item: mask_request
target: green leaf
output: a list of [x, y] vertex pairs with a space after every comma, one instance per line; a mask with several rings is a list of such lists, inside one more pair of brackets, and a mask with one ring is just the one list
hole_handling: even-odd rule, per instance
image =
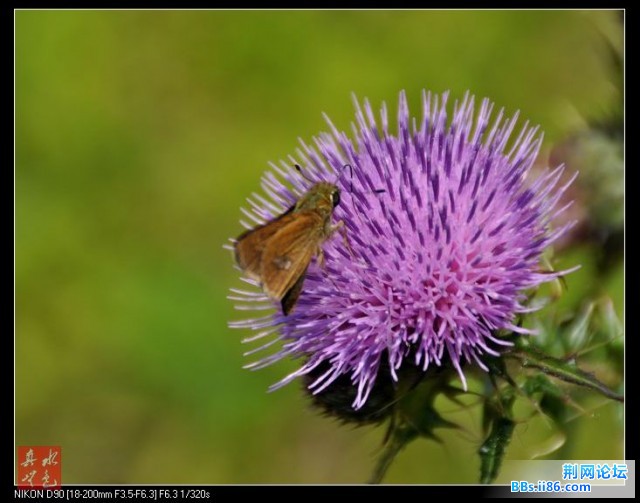
[[566, 330], [566, 333], [562, 339], [565, 343], [566, 349], [571, 353], [576, 353], [586, 345], [591, 334], [589, 327], [595, 306], [595, 302], [589, 302], [582, 310], [578, 316], [576, 316]]

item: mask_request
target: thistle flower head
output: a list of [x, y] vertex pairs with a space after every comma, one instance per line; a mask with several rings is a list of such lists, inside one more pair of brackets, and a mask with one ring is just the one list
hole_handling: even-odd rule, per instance
[[[523, 334], [530, 332], [514, 324], [517, 315], [526, 311], [524, 291], [567, 272], [544, 273], [538, 264], [542, 251], [569, 227], [551, 230], [549, 223], [562, 209], [555, 206], [566, 187], [557, 187], [563, 168], [549, 169], [533, 181], [526, 178], [543, 141], [537, 129], [525, 123], [513, 139], [518, 114], [505, 119], [502, 109], [492, 121], [493, 104], [484, 99], [477, 110], [470, 94], [454, 105], [450, 120], [447, 113], [447, 93], [437, 97], [423, 92], [421, 120], [410, 119], [406, 96], [400, 93], [397, 132], [390, 131], [387, 107], [383, 104], [378, 122], [367, 100], [362, 108], [356, 100], [356, 122], [352, 125], [354, 141], [327, 121], [332, 132], [319, 135], [311, 147], [302, 140], [296, 156], [271, 167], [261, 181], [268, 198], [255, 193], [245, 214], [251, 220], [246, 227], [264, 223], [285, 211], [317, 180], [336, 181], [343, 195], [332, 219], [343, 220], [350, 247], [337, 234], [323, 244], [324, 266], [311, 262], [296, 308], [287, 317], [277, 309], [263, 317], [230, 323], [235, 327], [249, 328], [259, 332], [246, 341], [272, 338], [249, 354], [267, 349], [282, 340], [278, 349], [247, 367], [261, 368], [290, 355], [302, 359], [300, 368], [272, 387], [277, 388], [310, 372], [315, 376], [308, 389], [319, 394], [339, 378], [349, 377], [356, 391], [353, 407], [358, 410], [366, 401], [380, 371], [395, 380], [402, 363], [425, 369], [451, 362], [466, 387], [463, 364], [475, 364], [486, 370], [482, 355], [496, 355], [507, 343], [498, 336], [500, 329]], [[239, 309], [271, 309], [274, 305], [260, 291], [233, 290], [231, 298], [243, 302]], [[300, 163], [309, 181], [292, 169]], [[353, 176], [343, 174], [345, 164], [353, 166]]]

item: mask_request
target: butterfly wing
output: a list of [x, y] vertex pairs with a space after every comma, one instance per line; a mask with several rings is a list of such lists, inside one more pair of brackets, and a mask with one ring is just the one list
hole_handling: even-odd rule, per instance
[[282, 227], [287, 225], [293, 218], [294, 205], [291, 208], [281, 215], [265, 224], [246, 231], [237, 238], [234, 246], [235, 254], [235, 258], [238, 265], [248, 276], [256, 280], [260, 280], [260, 267], [264, 250], [270, 238], [278, 232]]
[[[295, 218], [281, 227], [268, 241], [262, 255], [260, 274], [265, 292], [274, 299], [281, 300], [290, 292], [286, 305], [291, 309], [301, 290], [305, 272], [311, 260], [315, 254], [323, 238], [324, 218], [316, 212], [310, 211], [295, 212]], [[287, 310], [283, 304], [283, 309], [287, 315]]]
[[289, 314], [294, 306], [302, 290], [302, 288], [305, 278], [306, 272], [306, 268], [298, 279], [288, 291], [287, 290], [281, 301], [282, 310], [285, 315]]

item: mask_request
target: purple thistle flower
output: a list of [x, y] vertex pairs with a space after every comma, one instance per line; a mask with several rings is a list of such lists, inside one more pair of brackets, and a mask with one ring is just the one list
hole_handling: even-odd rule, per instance
[[[341, 376], [347, 374], [358, 391], [352, 407], [359, 409], [366, 401], [385, 357], [384, 369], [397, 381], [397, 371], [406, 360], [424, 370], [451, 361], [466, 388], [462, 362], [473, 363], [486, 370], [482, 355], [499, 355], [499, 348], [510, 344], [498, 336], [499, 329], [528, 335], [533, 332], [513, 324], [517, 315], [528, 311], [523, 292], [571, 271], [542, 272], [538, 263], [543, 250], [573, 224], [551, 231], [549, 222], [569, 205], [556, 210], [557, 203], [569, 184], [556, 188], [564, 167], [546, 171], [535, 180], [526, 180], [543, 140], [537, 129], [524, 124], [516, 140], [507, 145], [519, 115], [505, 120], [502, 109], [491, 126], [490, 120], [493, 104], [484, 99], [474, 121], [474, 97], [467, 93], [461, 103], [456, 102], [450, 124], [446, 108], [448, 92], [439, 97], [424, 92], [422, 121], [410, 120], [405, 92], [400, 93], [397, 134], [389, 133], [387, 107], [383, 104], [378, 124], [367, 100], [363, 110], [355, 99], [356, 124], [352, 124], [355, 143], [326, 119], [332, 132], [314, 139], [315, 148], [302, 142], [296, 159], [291, 156], [264, 175], [261, 184], [269, 199], [254, 193], [250, 210], [242, 210], [252, 223], [242, 223], [248, 229], [284, 213], [313, 184], [294, 171], [293, 164], [301, 164], [307, 178], [335, 182], [341, 189], [342, 203], [335, 209], [333, 221], [344, 221], [352, 253], [338, 235], [323, 244], [325, 267], [312, 262], [296, 307], [287, 317], [278, 309], [264, 317], [234, 322], [230, 326], [258, 331], [245, 342], [274, 337], [249, 355], [283, 341], [281, 349], [246, 367], [260, 369], [289, 355], [305, 359], [300, 368], [270, 388], [275, 389], [322, 366], [329, 368], [308, 385], [313, 394], [322, 392]], [[232, 289], [231, 299], [246, 302], [237, 309], [271, 309], [275, 304], [262, 293]], [[344, 173], [345, 164], [353, 165], [353, 176]]]

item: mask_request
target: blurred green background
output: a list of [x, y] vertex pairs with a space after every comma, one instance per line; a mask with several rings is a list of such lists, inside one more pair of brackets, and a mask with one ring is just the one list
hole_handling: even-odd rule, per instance
[[[226, 298], [229, 287], [241, 285], [224, 242], [240, 232], [240, 209], [268, 164], [294, 152], [298, 136], [308, 140], [326, 128], [320, 113], [325, 111], [339, 127], [347, 129], [353, 114], [350, 93], [370, 98], [376, 107], [386, 99], [393, 117], [399, 90], [406, 89], [413, 114], [419, 114], [420, 89], [449, 90], [458, 98], [467, 88], [543, 126], [546, 149], [601, 117], [620, 102], [620, 69], [611, 63], [610, 52], [622, 48], [620, 13], [610, 11], [356, 12], [216, 11], [17, 11], [15, 15], [16, 221], [15, 243], [16, 333], [16, 445], [62, 445], [64, 483], [359, 483], [368, 478], [385, 429], [344, 427], [315, 413], [295, 383], [269, 395], [264, 390], [295, 367], [287, 361], [255, 373], [243, 370], [243, 331], [227, 329], [227, 322], [242, 317]], [[418, 440], [399, 456], [385, 480], [391, 483], [476, 482], [479, 462], [475, 453], [481, 441], [477, 413], [464, 409], [454, 416], [465, 428], [442, 433], [443, 444]], [[598, 398], [574, 421], [570, 454], [576, 459], [617, 459], [622, 457], [621, 408]], [[593, 250], [588, 247], [570, 249], [566, 263], [586, 266], [567, 280], [575, 307], [593, 286]], [[529, 458], [550, 434], [542, 421], [518, 428], [508, 454], [512, 458]], [[609, 270], [599, 286], [622, 314], [622, 264]]]

